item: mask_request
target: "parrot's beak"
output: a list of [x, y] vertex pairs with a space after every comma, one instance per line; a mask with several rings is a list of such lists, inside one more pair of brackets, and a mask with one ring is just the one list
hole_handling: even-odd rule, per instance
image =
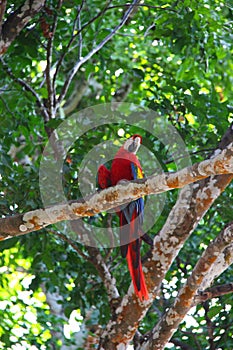
[[132, 153], [136, 154], [136, 153], [138, 150], [140, 146], [141, 141], [140, 137], [136, 137], [132, 142], [128, 148], [128, 151]]

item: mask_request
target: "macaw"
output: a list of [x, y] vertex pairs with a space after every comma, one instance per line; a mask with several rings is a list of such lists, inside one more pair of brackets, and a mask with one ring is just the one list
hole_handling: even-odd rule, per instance
[[[144, 198], [139, 198], [120, 208], [117, 213], [120, 220], [120, 236], [121, 254], [124, 259], [126, 257], [130, 274], [133, 282], [135, 293], [141, 300], [148, 299], [148, 292], [142, 268], [140, 253], [141, 238], [151, 245], [154, 243], [150, 237], [143, 233], [142, 228], [144, 209]], [[144, 177], [140, 163], [136, 155], [142, 141], [142, 137], [137, 134], [129, 138], [117, 152], [112, 162], [111, 169], [109, 170], [103, 165], [100, 166], [98, 170], [98, 185], [103, 189], [117, 184], [121, 181], [139, 179]]]

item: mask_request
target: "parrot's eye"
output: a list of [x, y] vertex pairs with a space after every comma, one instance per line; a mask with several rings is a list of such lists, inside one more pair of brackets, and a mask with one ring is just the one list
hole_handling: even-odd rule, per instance
[[133, 140], [138, 139], [139, 139], [138, 143], [140, 140], [140, 144], [142, 144], [142, 139], [141, 135], [137, 134], [136, 134], [132, 136]]

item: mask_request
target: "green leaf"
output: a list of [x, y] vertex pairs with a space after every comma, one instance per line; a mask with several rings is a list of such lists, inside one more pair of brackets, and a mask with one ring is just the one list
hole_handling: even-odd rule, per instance
[[211, 308], [208, 312], [208, 317], [211, 319], [218, 315], [222, 310], [222, 305], [218, 305], [211, 307]]

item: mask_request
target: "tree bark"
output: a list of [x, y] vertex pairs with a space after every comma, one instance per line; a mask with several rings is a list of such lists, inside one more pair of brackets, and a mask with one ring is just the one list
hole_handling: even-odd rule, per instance
[[[0, 55], [4, 54], [8, 48], [14, 40], [19, 34], [22, 30], [30, 21], [41, 9], [45, 5], [45, 0], [26, 0], [24, 4], [18, 8], [15, 12], [11, 13], [1, 27], [0, 38]], [[7, 1], [3, 1], [0, 5], [0, 26], [3, 21], [3, 17], [5, 12], [6, 6]]]

